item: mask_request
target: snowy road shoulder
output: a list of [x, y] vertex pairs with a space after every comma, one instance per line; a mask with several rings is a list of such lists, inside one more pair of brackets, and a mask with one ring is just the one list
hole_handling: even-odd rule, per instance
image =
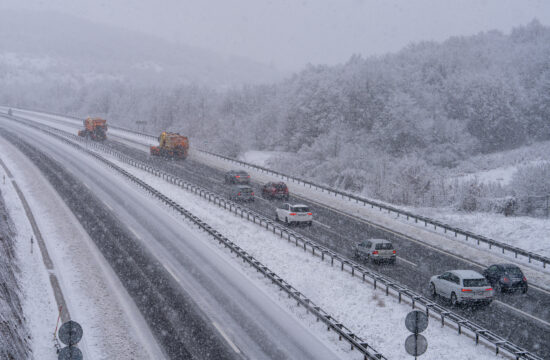
[[[132, 359], [163, 358], [162, 354], [135, 306], [89, 237], [52, 187], [31, 162], [10, 144], [0, 137], [0, 152], [6, 165], [13, 173], [34, 212], [37, 223], [42, 232], [68, 305], [72, 318], [80, 323], [84, 329], [84, 337], [80, 344], [85, 349], [87, 357], [93, 359]], [[33, 333], [33, 352], [36, 359], [58, 359], [53, 346], [53, 335], [57, 318], [57, 308], [54, 296], [48, 280], [49, 273], [42, 262], [36, 242], [32, 254], [30, 254], [32, 229], [27, 219], [23, 208], [12, 186], [7, 182], [3, 186], [8, 208], [17, 227], [22, 271], [22, 281], [25, 294], [25, 308]]]

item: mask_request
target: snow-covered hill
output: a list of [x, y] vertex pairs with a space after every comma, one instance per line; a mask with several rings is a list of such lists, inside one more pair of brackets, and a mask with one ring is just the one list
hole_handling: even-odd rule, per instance
[[3, 10], [0, 25], [0, 79], [24, 83], [30, 81], [48, 80], [52, 77], [68, 78], [75, 82], [90, 81], [106, 78], [130, 79], [143, 83], [185, 83], [197, 83], [217, 87], [229, 86], [246, 83], [260, 83], [269, 82], [279, 79], [281, 75], [276, 69], [244, 58], [221, 56], [211, 51], [181, 44], [171, 43], [155, 37], [56, 13], [26, 12]]

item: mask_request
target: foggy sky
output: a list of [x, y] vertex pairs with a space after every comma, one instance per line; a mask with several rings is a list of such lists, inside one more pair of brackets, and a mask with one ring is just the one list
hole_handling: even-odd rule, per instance
[[333, 64], [346, 61], [352, 54], [375, 55], [398, 50], [409, 43], [425, 40], [443, 40], [454, 35], [470, 35], [495, 28], [507, 33], [512, 27], [527, 23], [536, 18], [545, 25], [550, 25], [550, 1], [540, 0], [404, 0], [400, 1], [390, 0], [2, 0], [0, 8], [43, 10], [62, 12], [159, 36], [166, 39], [212, 50], [225, 55], [241, 55], [286, 70], [295, 70], [308, 63], [321, 64]]

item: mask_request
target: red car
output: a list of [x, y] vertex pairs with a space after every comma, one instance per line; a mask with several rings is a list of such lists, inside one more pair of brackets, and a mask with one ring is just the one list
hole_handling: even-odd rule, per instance
[[269, 182], [263, 186], [262, 191], [262, 196], [266, 198], [271, 198], [269, 199], [278, 198], [288, 200], [289, 198], [289, 193], [287, 185], [283, 182]]

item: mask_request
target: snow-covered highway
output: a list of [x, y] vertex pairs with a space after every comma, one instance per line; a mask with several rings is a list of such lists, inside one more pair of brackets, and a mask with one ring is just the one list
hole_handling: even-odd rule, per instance
[[[106, 209], [112, 217], [117, 219], [121, 228], [130, 232], [138, 246], [148, 250], [171, 278], [171, 283], [167, 283], [180, 298], [174, 299], [174, 309], [165, 309], [172, 322], [172, 328], [178, 330], [187, 349], [166, 349], [171, 357], [176, 357], [188, 351], [198, 358], [292, 358], [333, 359], [347, 356], [335, 353], [334, 346], [327, 346], [298, 319], [270, 297], [220, 250], [207, 243], [202, 236], [153, 200], [92, 159], [75, 153], [73, 149], [37, 131], [3, 121], [2, 125], [15, 132], [29, 134], [41, 145], [39, 149], [61, 163], [95, 195], [105, 205], [104, 209], [91, 207], [94, 212], [101, 213]], [[155, 334], [162, 339], [167, 334]], [[165, 282], [161, 278], [152, 280]]]
[[[328, 237], [324, 235], [322, 229], [313, 228], [311, 234], [309, 230], [305, 230], [306, 235], [321, 239], [330, 239], [328, 243], [330, 245], [339, 247], [344, 254], [349, 254], [349, 243], [346, 245], [346, 237], [350, 235], [349, 229], [353, 228], [358, 224], [352, 222], [351, 228], [347, 223], [342, 223], [342, 220], [321, 207], [317, 207], [316, 210], [318, 214], [322, 215], [322, 222], [332, 229], [345, 235], [345, 237], [338, 238], [337, 234], [332, 234]], [[382, 272], [386, 271], [393, 276], [398, 278], [403, 281], [408, 279], [404, 275], [410, 275], [411, 282], [416, 279], [415, 271], [430, 273], [434, 271], [433, 267], [427, 268], [424, 266], [420, 269], [415, 270], [418, 264], [426, 264], [440, 256], [437, 252], [434, 253], [421, 248], [422, 250], [418, 252], [411, 250], [402, 254], [409, 261], [394, 269], [388, 268], [379, 268]], [[222, 190], [222, 188], [215, 180], [209, 183], [207, 179], [214, 179], [219, 178], [220, 172], [214, 169], [210, 168], [188, 161], [182, 166], [170, 164], [156, 164], [160, 166], [165, 165], [169, 169], [183, 176], [188, 177], [204, 186], [208, 186], [217, 190]], [[261, 203], [254, 206], [258, 211], [270, 216], [272, 211], [269, 208], [269, 203], [266, 211], [266, 203]], [[534, 308], [529, 309], [529, 312], [539, 312], [535, 309], [541, 307], [543, 314], [545, 305], [535, 298], [533, 304]], [[496, 313], [488, 317], [489, 323], [496, 316], [500, 318], [506, 318], [508, 310], [514, 309], [503, 310], [500, 316]], [[364, 230], [360, 228], [356, 228], [357, 236], [366, 231], [372, 231], [372, 229]], [[464, 313], [469, 316], [479, 316], [481, 313], [471, 313], [468, 310]], [[519, 320], [513, 320], [515, 326], [524, 326]], [[400, 248], [406, 248], [413, 245], [407, 244], [405, 240]], [[115, 146], [119, 149], [125, 148], [119, 144], [113, 143], [111, 145]], [[539, 334], [544, 338], [545, 331], [543, 327]], [[528, 334], [531, 340], [537, 341], [533, 334]], [[415, 259], [419, 254], [424, 260]], [[416, 254], [412, 258], [407, 256], [407, 254]], [[451, 263], [456, 262], [458, 259], [450, 259]], [[137, 152], [130, 152], [133, 156], [137, 156]], [[497, 311], [493, 306], [493, 312]]]

